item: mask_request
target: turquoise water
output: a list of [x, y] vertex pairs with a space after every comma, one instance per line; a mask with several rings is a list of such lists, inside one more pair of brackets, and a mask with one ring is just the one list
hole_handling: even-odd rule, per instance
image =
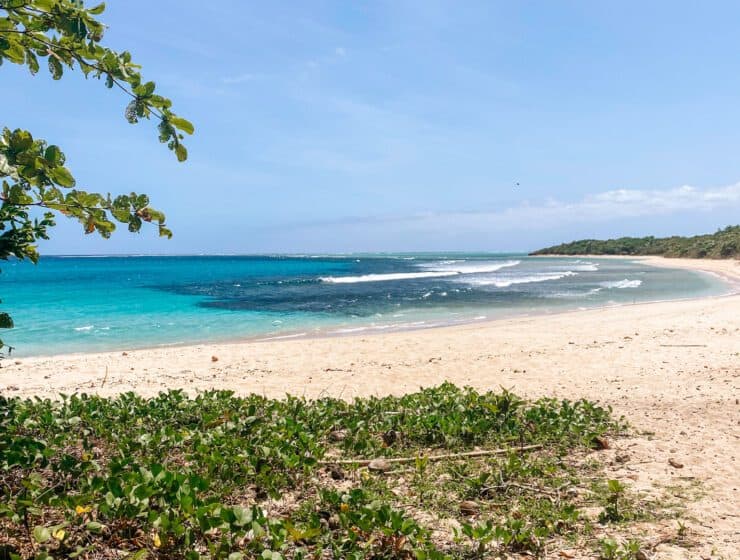
[[37, 265], [13, 261], [4, 263], [0, 284], [3, 308], [15, 318], [16, 328], [2, 333], [5, 342], [15, 347], [14, 355], [22, 356], [108, 350], [241, 339], [292, 337], [428, 327], [524, 314], [544, 313], [608, 305], [722, 294], [729, 289], [713, 277], [694, 272], [650, 267], [625, 260], [563, 258], [530, 258], [522, 255], [458, 254], [400, 254], [396, 255], [365, 255], [126, 257], [46, 257]]

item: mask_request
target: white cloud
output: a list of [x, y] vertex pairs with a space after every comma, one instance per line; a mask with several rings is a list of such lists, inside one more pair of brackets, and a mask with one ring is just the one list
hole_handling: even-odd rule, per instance
[[634, 218], [645, 218], [690, 212], [710, 212], [714, 210], [740, 208], [740, 182], [728, 186], [704, 189], [688, 186], [659, 190], [619, 189], [588, 195], [580, 200], [571, 202], [554, 199], [548, 199], [534, 203], [526, 201], [517, 206], [483, 211], [421, 212], [416, 215], [360, 217], [332, 222], [295, 225], [299, 228], [314, 229], [340, 225], [362, 235], [371, 235], [375, 229], [392, 230], [399, 234], [421, 236], [446, 231], [462, 236], [469, 234], [483, 234], [500, 232], [541, 231], [573, 224], [594, 223], [605, 223]]
[[578, 201], [570, 202], [553, 199], [533, 204], [526, 202], [518, 206], [498, 210], [475, 212], [441, 213], [411, 219], [408, 225], [416, 224], [423, 227], [433, 221], [438, 224], [442, 223], [449, 227], [483, 231], [513, 231], [525, 228], [542, 230], [574, 223], [613, 221], [623, 219], [667, 215], [691, 211], [704, 212], [736, 206], [740, 207], [740, 182], [729, 186], [703, 189], [687, 186], [661, 190], [646, 190], [620, 189], [589, 195]]
[[580, 204], [589, 209], [609, 214], [618, 214], [624, 217], [636, 217], [650, 215], [667, 214], [690, 210], [709, 211], [728, 205], [734, 205], [740, 203], [740, 182], [729, 186], [702, 189], [687, 185], [671, 189], [659, 190], [637, 190], [621, 189], [600, 193], [584, 199]]

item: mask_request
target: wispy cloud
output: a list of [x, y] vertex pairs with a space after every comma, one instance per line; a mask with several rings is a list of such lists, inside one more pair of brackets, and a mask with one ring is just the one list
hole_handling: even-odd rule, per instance
[[563, 210], [573, 206], [578, 210], [582, 209], [596, 213], [603, 217], [635, 217], [674, 213], [690, 210], [705, 211], [710, 211], [724, 206], [740, 204], [740, 182], [729, 186], [709, 188], [699, 188], [687, 185], [675, 188], [662, 190], [645, 190], [619, 189], [600, 193], [587, 197], [575, 205], [563, 205]]
[[589, 195], [579, 200], [570, 202], [552, 198], [545, 201], [534, 203], [526, 201], [516, 206], [480, 211], [422, 212], [412, 215], [391, 215], [367, 217], [357, 216], [341, 221], [305, 223], [296, 226], [300, 228], [318, 228], [343, 225], [355, 229], [371, 229], [376, 226], [389, 227], [409, 233], [422, 234], [426, 231], [454, 231], [458, 233], [485, 233], [505, 231], [543, 230], [575, 223], [605, 222], [636, 218], [676, 214], [690, 211], [701, 212], [740, 207], [740, 182], [729, 186], [710, 188], [700, 188], [688, 186], [659, 190], [617, 189]]
[[619, 220], [673, 214], [690, 211], [701, 211], [706, 212], [729, 206], [740, 206], [740, 182], [729, 186], [704, 189], [688, 186], [659, 190], [618, 189], [585, 196], [582, 200], [571, 202], [552, 199], [539, 203], [526, 202], [518, 206], [489, 211], [432, 214], [410, 220], [409, 224], [412, 228], [428, 226], [432, 222], [438, 224], [443, 223], [450, 227], [482, 231], [517, 231], [525, 228], [542, 230], [574, 223], [595, 222], [600, 223]]

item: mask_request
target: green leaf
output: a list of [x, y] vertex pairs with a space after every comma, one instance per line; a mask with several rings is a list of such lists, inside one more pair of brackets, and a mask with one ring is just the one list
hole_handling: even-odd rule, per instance
[[54, 55], [49, 55], [48, 60], [48, 64], [49, 70], [54, 80], [58, 80], [62, 78], [63, 72], [63, 68], [61, 63]]
[[51, 10], [56, 3], [56, 0], [35, 0], [34, 4], [36, 8], [47, 12]]
[[49, 173], [50, 178], [56, 183], [63, 187], [75, 187], [75, 180], [69, 171], [64, 167], [59, 166], [50, 170]]
[[86, 523], [86, 529], [91, 532], [96, 534], [101, 533], [104, 528], [104, 527], [101, 523], [93, 521]]
[[36, 526], [33, 531], [33, 536], [35, 541], [39, 543], [45, 543], [51, 539], [51, 532], [45, 527], [40, 526]]
[[178, 161], [182, 162], [186, 160], [187, 160], [188, 154], [187, 149], [181, 144], [177, 144], [176, 148], [175, 146], [175, 151]]
[[53, 164], [58, 165], [62, 164], [62, 153], [59, 147], [55, 145], [51, 145], [46, 148], [44, 155], [44, 158], [48, 161]]
[[34, 76], [39, 70], [39, 65], [38, 60], [36, 56], [32, 51], [28, 50], [26, 53], [26, 59], [29, 70]]
[[88, 12], [93, 15], [98, 15], [102, 14], [105, 10], [106, 6], [105, 2], [98, 4], [98, 5], [88, 9]]
[[190, 135], [194, 134], [194, 127], [192, 123], [181, 117], [173, 116], [169, 118], [169, 120], [173, 126], [186, 133]]
[[154, 82], [148, 82], [135, 87], [133, 90], [136, 95], [140, 97], [147, 97], [151, 96], [154, 91], [156, 86]]
[[25, 50], [21, 44], [16, 41], [6, 41], [7, 46], [1, 49], [4, 56], [13, 62], [19, 64], [23, 64], [25, 61]]

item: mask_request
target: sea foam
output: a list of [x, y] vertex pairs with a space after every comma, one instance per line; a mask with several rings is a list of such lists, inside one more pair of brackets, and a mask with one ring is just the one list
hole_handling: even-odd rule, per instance
[[625, 279], [618, 281], [611, 281], [601, 282], [600, 285], [604, 288], [611, 289], [615, 289], [638, 288], [642, 284], [642, 280], [633, 280]]
[[592, 271], [597, 271], [599, 270], [598, 265], [591, 263], [588, 263], [584, 264], [578, 264], [572, 267], [572, 270], [577, 271], [581, 271], [585, 272]]
[[560, 273], [543, 273], [526, 276], [516, 277], [507, 277], [471, 278], [464, 281], [475, 286], [491, 286], [503, 288], [518, 284], [524, 284], [542, 282], [556, 280], [570, 276], [574, 276], [578, 273], [571, 271], [567, 271]]
[[342, 283], [352, 283], [371, 282], [427, 278], [451, 276], [457, 276], [459, 273], [452, 271], [430, 271], [428, 272], [389, 273], [385, 274], [371, 274], [356, 276], [333, 277], [333, 276], [318, 278], [322, 282], [333, 283], [337, 284]]
[[494, 263], [478, 264], [457, 264], [465, 261], [443, 261], [439, 263], [431, 263], [418, 266], [425, 271], [417, 272], [383, 273], [354, 276], [331, 276], [318, 278], [322, 282], [339, 284], [342, 283], [354, 283], [387, 281], [455, 276], [467, 274], [477, 274], [494, 272], [503, 268], [517, 266], [522, 261], [514, 260]]
[[459, 264], [467, 261], [442, 261], [438, 263], [432, 263], [421, 265], [424, 268], [430, 268], [437, 272], [453, 272], [459, 274], [477, 274], [495, 272], [504, 268], [513, 267], [518, 265], [522, 262], [518, 260], [512, 260], [496, 262], [492, 262], [477, 264], [472, 263], [466, 264]]

